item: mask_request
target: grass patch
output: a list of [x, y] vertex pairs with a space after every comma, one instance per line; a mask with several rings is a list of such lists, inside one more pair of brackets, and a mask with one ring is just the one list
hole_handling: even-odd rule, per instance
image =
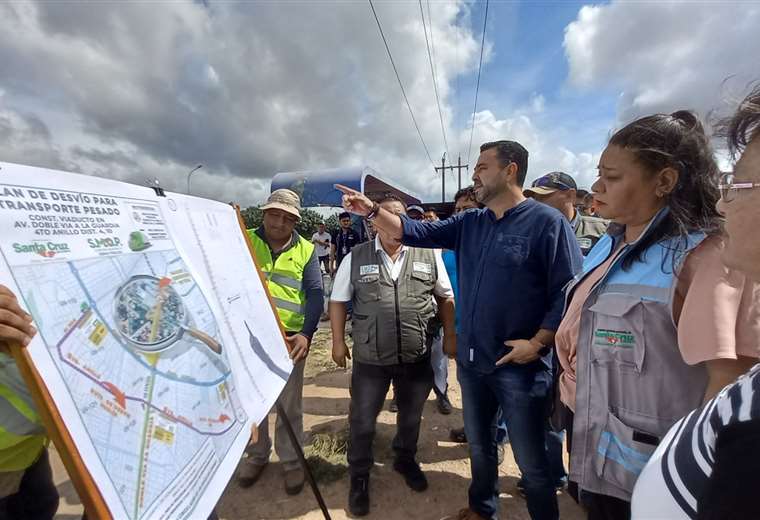
[[304, 447], [304, 452], [310, 467], [317, 482], [329, 484], [343, 478], [347, 474], [348, 466], [346, 454], [348, 439], [348, 430], [344, 429], [337, 432], [314, 433], [311, 444]]
[[[306, 363], [304, 374], [305, 378], [313, 377], [325, 372], [331, 372], [339, 369], [332, 359], [332, 336], [329, 329], [318, 329], [313, 337]], [[349, 347], [351, 347], [350, 336], [347, 340]]]

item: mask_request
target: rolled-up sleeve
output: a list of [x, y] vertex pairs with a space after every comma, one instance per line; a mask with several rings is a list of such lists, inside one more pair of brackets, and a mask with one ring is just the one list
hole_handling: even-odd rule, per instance
[[455, 250], [456, 246], [459, 227], [461, 220], [461, 215], [455, 215], [445, 220], [441, 220], [433, 222], [419, 221], [411, 219], [401, 215], [403, 227], [402, 243], [407, 246]]
[[545, 266], [548, 277], [547, 292], [548, 310], [541, 325], [541, 329], [556, 331], [560, 323], [564, 307], [564, 290], [568, 283], [582, 267], [583, 257], [573, 232], [566, 219], [560, 218], [547, 225], [540, 237], [544, 242], [543, 246]]

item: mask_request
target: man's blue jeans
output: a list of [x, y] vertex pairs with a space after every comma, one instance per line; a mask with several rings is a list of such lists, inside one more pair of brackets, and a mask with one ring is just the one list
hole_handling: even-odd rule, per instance
[[458, 378], [462, 391], [465, 432], [469, 443], [472, 479], [469, 491], [469, 507], [484, 518], [498, 519], [498, 471], [496, 445], [496, 411], [501, 407], [515, 459], [524, 479], [528, 510], [534, 520], [554, 520], [559, 517], [556, 494], [550, 474], [545, 442], [545, 423], [548, 401], [551, 397], [551, 372], [539, 361], [526, 365], [509, 365], [498, 368], [489, 374], [484, 374], [465, 367], [458, 362]]

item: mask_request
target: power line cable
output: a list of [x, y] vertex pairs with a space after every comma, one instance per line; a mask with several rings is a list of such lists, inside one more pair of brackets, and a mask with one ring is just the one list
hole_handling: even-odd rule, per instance
[[[457, 71], [456, 78], [456, 99], [454, 111], [455, 119], [454, 127], [458, 128], [459, 121], [456, 120], [460, 119], [462, 114], [457, 118], [456, 116], [458, 112], [462, 112], [460, 109], [461, 105], [460, 100], [461, 100], [460, 89], [460, 78], [461, 74]], [[460, 38], [459, 27], [455, 24], [455, 33], [456, 37], [455, 42], [455, 61], [458, 67], [459, 65], [459, 52]], [[461, 157], [461, 139], [457, 137], [458, 151], [458, 157]]]
[[[434, 90], [439, 116], [445, 149], [448, 157], [451, 158], [448, 147], [447, 139], [440, 101], [437, 80], [437, 71], [435, 65], [434, 51], [433, 30], [432, 18], [430, 13], [429, 2], [427, 3], [428, 11], [428, 21], [430, 24], [430, 41], [428, 41], [428, 35], [422, 3], [422, 0], [418, 0], [425, 36], [427, 50]], [[431, 56], [431, 44], [433, 50]]]
[[477, 104], [483, 57], [484, 45], [486, 33], [486, 28], [488, 13], [489, 0], [486, 0], [485, 5], [485, 10], [483, 27], [482, 36], [480, 56], [475, 95], [474, 106], [472, 114], [471, 131], [468, 148], [467, 164], [469, 164], [474, 130], [474, 119], [477, 108]]
[[394, 71], [413, 122], [426, 154], [433, 168], [435, 169], [435, 164], [433, 161], [427, 146], [423, 138], [418, 124], [412, 110], [406, 93], [401, 80], [390, 50], [380, 22], [375, 10], [372, 0], [368, 0], [370, 6], [378, 27], [379, 31], [387, 52], [390, 61]]

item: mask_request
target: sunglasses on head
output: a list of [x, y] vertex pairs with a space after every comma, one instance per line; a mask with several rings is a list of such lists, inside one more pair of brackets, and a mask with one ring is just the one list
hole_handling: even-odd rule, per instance
[[535, 180], [532, 185], [532, 187], [542, 187], [553, 188], [563, 190], [568, 190], [573, 188], [555, 176], [545, 176]]

